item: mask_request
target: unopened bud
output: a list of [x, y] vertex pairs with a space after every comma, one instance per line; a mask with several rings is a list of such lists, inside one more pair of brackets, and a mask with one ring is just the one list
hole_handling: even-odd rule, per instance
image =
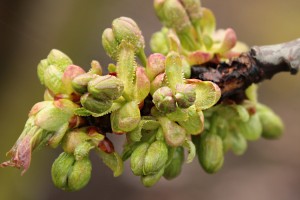
[[117, 59], [118, 47], [119, 44], [118, 43], [117, 39], [116, 39], [112, 29], [110, 28], [106, 28], [108, 29], [105, 29], [102, 35], [102, 43], [103, 47], [106, 52], [108, 56], [115, 60]]
[[223, 150], [223, 146], [222, 139], [216, 134], [206, 133], [205, 135], [201, 136], [200, 142], [200, 146], [198, 148], [198, 158], [200, 163], [205, 171], [209, 173], [214, 173], [218, 171], [222, 166], [224, 161]]
[[160, 116], [159, 121], [162, 127], [165, 139], [168, 145], [175, 147], [177, 147], [183, 144], [186, 137], [186, 133], [185, 129], [176, 123], [177, 122], [172, 121], [165, 117], [161, 117]]
[[201, 19], [202, 15], [201, 9], [201, 5], [200, 0], [181, 0], [181, 2], [183, 5], [192, 23], [196, 23], [195, 22]]
[[176, 92], [175, 97], [177, 104], [180, 108], [187, 108], [193, 105], [196, 99], [196, 97], [195, 86], [191, 84], [177, 84], [176, 87]]
[[124, 85], [122, 81], [116, 77], [115, 76], [107, 75], [105, 76], [99, 76], [88, 82], [88, 92], [94, 96], [92, 97], [94, 97], [102, 101], [107, 101], [114, 100], [118, 98], [122, 95], [124, 89]]
[[147, 75], [151, 82], [157, 75], [158, 75], [164, 72], [165, 70], [165, 56], [159, 53], [154, 53], [149, 56], [147, 65], [146, 70]]
[[97, 113], [102, 113], [106, 111], [112, 106], [113, 102], [110, 100], [99, 100], [93, 97], [91, 94], [87, 93], [82, 96], [81, 97], [80, 101], [83, 107], [92, 112]]
[[260, 119], [258, 115], [259, 114], [255, 114], [251, 116], [247, 122], [243, 122], [239, 123], [237, 127], [239, 131], [247, 140], [254, 141], [259, 139], [262, 133], [263, 129]]
[[150, 45], [152, 52], [160, 53], [164, 55], [166, 55], [169, 51], [169, 45], [167, 35], [167, 31], [169, 31], [165, 28], [162, 29], [162, 30], [153, 34], [150, 41]]
[[91, 176], [91, 172], [92, 168], [91, 161], [86, 156], [83, 160], [76, 161], [74, 155], [63, 152], [54, 162], [52, 166], [52, 179], [55, 186], [61, 189], [69, 191], [76, 191], [82, 189], [89, 181]]
[[282, 122], [279, 116], [276, 115], [271, 109], [266, 106], [260, 104], [257, 106], [259, 118], [262, 126], [263, 131], [262, 134], [263, 137], [269, 139], [276, 139], [280, 137], [282, 135], [284, 127]]
[[111, 113], [111, 125], [113, 132], [118, 133], [122, 133], [131, 131], [137, 127], [139, 123], [141, 118], [140, 111], [138, 105], [135, 101], [131, 101], [126, 103], [118, 110]]
[[152, 143], [147, 150], [147, 152], [144, 159], [144, 166], [143, 170], [145, 176], [146, 175], [154, 174], [160, 171], [165, 165], [168, 159], [168, 149], [166, 144], [162, 141], [156, 141]]
[[146, 187], [150, 187], [156, 184], [160, 179], [163, 175], [164, 173], [164, 169], [163, 167], [160, 171], [154, 174], [143, 176], [141, 178], [142, 184]]
[[199, 134], [203, 131], [204, 127], [204, 116], [202, 111], [197, 111], [195, 107], [196, 106], [192, 106], [186, 110], [188, 110], [188, 116], [187, 120], [183, 121], [179, 121], [178, 123], [186, 130], [188, 134], [195, 135]]
[[78, 93], [83, 94], [87, 92], [87, 88], [88, 82], [92, 80], [92, 79], [97, 77], [97, 75], [88, 73], [85, 73], [75, 77], [72, 81], [72, 86], [74, 90]]
[[171, 89], [168, 87], [163, 87], [156, 90], [153, 95], [153, 103], [155, 104], [156, 108], [162, 112], [167, 113], [174, 112], [176, 109], [176, 103], [175, 98], [173, 94]]
[[59, 70], [64, 71], [67, 66], [72, 64], [72, 61], [67, 55], [60, 51], [56, 49], [52, 49], [47, 57], [47, 58], [49, 65], [53, 65], [57, 67], [58, 67]]
[[165, 168], [163, 176], [168, 180], [170, 180], [176, 177], [181, 173], [182, 165], [184, 161], [184, 151], [183, 147], [177, 147], [174, 151], [172, 158], [172, 159], [169, 165]]
[[116, 19], [112, 22], [112, 29], [116, 39], [120, 43], [123, 41], [121, 40], [125, 40], [135, 47], [135, 51], [136, 53], [142, 51], [144, 48], [145, 44], [144, 39], [142, 35], [141, 31], [135, 21], [130, 18], [125, 17], [121, 17]]
[[150, 84], [150, 93], [153, 95], [156, 90], [166, 85], [165, 82], [166, 82], [165, 73], [160, 73], [162, 74], [157, 75], [154, 79]]
[[62, 79], [63, 86], [66, 92], [66, 94], [71, 94], [75, 91], [74, 90], [72, 86], [72, 80], [79, 75], [84, 74], [85, 72], [81, 67], [74, 65], [69, 65], [65, 70], [63, 74]]

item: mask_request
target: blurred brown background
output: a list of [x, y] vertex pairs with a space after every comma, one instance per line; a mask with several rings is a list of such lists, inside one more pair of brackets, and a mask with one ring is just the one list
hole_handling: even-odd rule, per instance
[[[22, 178], [19, 170], [7, 168], [0, 170], [0, 199], [28, 200], [69, 199], [75, 200], [80, 199], [138, 199], [142, 200], [153, 199], [183, 199], [262, 200], [300, 199], [300, 135], [299, 131], [300, 95], [300, 76], [291, 76], [287, 74], [281, 74], [262, 84], [259, 91], [260, 95], [260, 101], [272, 107], [282, 118], [286, 126], [285, 134], [280, 140], [272, 141], [261, 140], [257, 142], [251, 142], [245, 155], [239, 157], [227, 153], [225, 164], [222, 170], [215, 175], [208, 175], [204, 173], [196, 160], [191, 164], [184, 166], [182, 173], [178, 178], [172, 181], [161, 180], [157, 185], [149, 189], [143, 187], [138, 178], [133, 176], [127, 163], [125, 173], [120, 178], [113, 178], [111, 173], [96, 156], [92, 155], [94, 167], [91, 181], [87, 187], [79, 192], [71, 193], [60, 191], [53, 186], [51, 179], [50, 171], [52, 162], [59, 153], [60, 149], [54, 151], [47, 149], [34, 153], [30, 170]], [[97, 0], [81, 1], [71, 0], [9, 1], [1, 0], [0, 5], [0, 98], [0, 162], [5, 160], [5, 153], [13, 144], [22, 130], [29, 110], [34, 103], [41, 101], [44, 88], [40, 85], [36, 73], [36, 67], [39, 61], [47, 56], [48, 52], [53, 48], [60, 49], [72, 58], [75, 63], [87, 69], [91, 60], [98, 59], [104, 67], [110, 62], [101, 46], [101, 34], [104, 29], [111, 26], [111, 22], [115, 17], [126, 16], [134, 18], [141, 28], [148, 43], [152, 33], [161, 28], [152, 8], [152, 0]], [[246, 42], [251, 46], [283, 42], [300, 37], [299, 12], [300, 0], [254, 0], [250, 1], [230, 0], [223, 1], [215, 0], [202, 0], [203, 5], [212, 9], [216, 15], [219, 28], [231, 27], [235, 29], [239, 39]], [[149, 45], [146, 51], [149, 55]]]

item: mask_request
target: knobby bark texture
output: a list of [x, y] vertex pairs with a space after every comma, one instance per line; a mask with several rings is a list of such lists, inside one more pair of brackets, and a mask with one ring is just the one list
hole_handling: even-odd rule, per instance
[[249, 52], [243, 53], [237, 58], [233, 59], [227, 63], [218, 63], [212, 62], [192, 67], [192, 73], [191, 78], [200, 79], [206, 81], [211, 81], [217, 84], [221, 89], [222, 93], [221, 100], [230, 99], [237, 102], [243, 100], [245, 96], [244, 90], [253, 83], [259, 83], [266, 79], [271, 79], [276, 74], [282, 72], [289, 72], [292, 74], [297, 74], [300, 64], [300, 39], [276, 45], [260, 46], [255, 46], [251, 48]]

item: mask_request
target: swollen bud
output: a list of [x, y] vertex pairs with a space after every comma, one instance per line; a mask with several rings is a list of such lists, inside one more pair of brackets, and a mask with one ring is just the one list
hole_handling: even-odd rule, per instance
[[223, 150], [223, 145], [221, 137], [216, 134], [206, 133], [208, 134], [203, 135], [200, 140], [200, 144], [198, 147], [198, 158], [200, 163], [204, 170], [208, 173], [214, 173], [218, 171], [222, 166], [224, 161]]
[[64, 71], [67, 66], [72, 64], [72, 61], [67, 55], [60, 51], [56, 49], [52, 49], [47, 57], [48, 62], [50, 65], [54, 65], [60, 69], [62, 71]]
[[99, 100], [93, 97], [91, 94], [87, 93], [82, 96], [81, 95], [80, 101], [83, 107], [88, 110], [95, 113], [102, 113], [106, 111], [112, 106], [113, 102], [110, 100], [102, 101], [104, 100]]
[[155, 54], [151, 54], [148, 59], [146, 70], [147, 75], [151, 82], [157, 75], [158, 75], [164, 72], [165, 70], [165, 56], [159, 53], [153, 53]]
[[262, 126], [263, 132], [262, 130], [262, 135], [264, 138], [271, 139], [276, 139], [280, 137], [282, 135], [284, 127], [282, 122], [279, 116], [276, 115], [271, 109], [266, 106], [259, 104], [257, 107], [257, 113], [259, 117]]
[[93, 97], [102, 101], [107, 101], [114, 100], [118, 98], [122, 95], [124, 88], [123, 82], [119, 79], [114, 76], [108, 75], [104, 76], [99, 76], [95, 78], [88, 82], [88, 91]]
[[158, 110], [159, 110], [164, 113], [170, 113], [175, 111], [176, 109], [176, 103], [175, 98], [170, 88], [165, 86], [166, 87], [162, 87], [156, 90], [153, 95], [153, 102]]
[[182, 3], [192, 23], [194, 23], [199, 20], [201, 19], [202, 15], [201, 9], [201, 5], [200, 0], [181, 0]]
[[163, 167], [160, 171], [155, 174], [148, 175], [144, 176], [141, 177], [142, 184], [146, 187], [150, 187], [156, 184], [160, 179], [164, 173], [164, 169]]
[[120, 43], [123, 41], [121, 40], [125, 40], [135, 47], [135, 51], [137, 53], [143, 50], [145, 45], [144, 39], [142, 35], [141, 31], [138, 26], [132, 19], [125, 17], [121, 17], [116, 19], [112, 22], [112, 27], [113, 33], [117, 41]]
[[169, 165], [165, 168], [163, 176], [168, 180], [170, 180], [176, 177], [181, 173], [182, 165], [184, 161], [184, 151], [183, 147], [177, 147], [174, 151], [172, 158], [172, 159]]
[[82, 189], [89, 181], [90, 180], [92, 167], [89, 158], [85, 157], [84, 159], [77, 161], [76, 161], [74, 155], [63, 152], [59, 156], [54, 162], [52, 166], [51, 175], [52, 173], [52, 179], [55, 186], [63, 190], [72, 191], [76, 191]]
[[75, 91], [80, 94], [83, 94], [87, 92], [87, 90], [88, 82], [92, 80], [92, 79], [97, 77], [97, 75], [88, 73], [85, 73], [75, 77], [72, 81], [72, 86]]
[[184, 128], [177, 124], [176, 122], [172, 121], [165, 117], [160, 117], [159, 120], [160, 124], [161, 124], [165, 139], [168, 145], [172, 146], [173, 147], [177, 147], [183, 144], [185, 140], [186, 136], [186, 132]]
[[254, 141], [259, 139], [261, 135], [263, 130], [261, 122], [258, 114], [255, 114], [251, 116], [247, 122], [243, 122], [236, 124], [238, 125], [237, 127], [239, 131], [247, 140]]
[[191, 84], [177, 84], [176, 87], [176, 92], [175, 97], [178, 107], [183, 108], [187, 108], [193, 105], [196, 99], [196, 97], [195, 86]]
[[118, 41], [116, 39], [112, 29], [110, 28], [106, 28], [108, 29], [105, 29], [102, 35], [102, 45], [108, 56], [115, 60], [117, 59], [118, 47]]
[[153, 34], [150, 41], [150, 45], [152, 52], [160, 53], [164, 55], [166, 55], [169, 51], [169, 44], [167, 36], [167, 31], [169, 31], [165, 28], [162, 29], [162, 30]]
[[113, 132], [118, 133], [122, 133], [131, 131], [137, 127], [139, 123], [141, 118], [140, 111], [138, 105], [135, 101], [132, 101], [125, 103], [121, 108], [116, 111], [112, 112], [110, 117], [111, 119], [111, 125]]

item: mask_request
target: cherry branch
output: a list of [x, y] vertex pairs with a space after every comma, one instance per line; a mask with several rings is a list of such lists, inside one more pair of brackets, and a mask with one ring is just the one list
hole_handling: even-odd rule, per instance
[[299, 39], [285, 43], [265, 46], [253, 46], [250, 51], [246, 53], [242, 53], [238, 58], [233, 59], [228, 63], [206, 63], [205, 67], [199, 66], [193, 66], [191, 78], [201, 79], [207, 81], [212, 81], [218, 85], [221, 89], [222, 93], [221, 101], [228, 98], [239, 101], [245, 98], [245, 94], [244, 93], [245, 89], [253, 83], [259, 83], [266, 79], [271, 79], [276, 74], [282, 72], [289, 72], [293, 75], [297, 73], [300, 65], [300, 39]]

